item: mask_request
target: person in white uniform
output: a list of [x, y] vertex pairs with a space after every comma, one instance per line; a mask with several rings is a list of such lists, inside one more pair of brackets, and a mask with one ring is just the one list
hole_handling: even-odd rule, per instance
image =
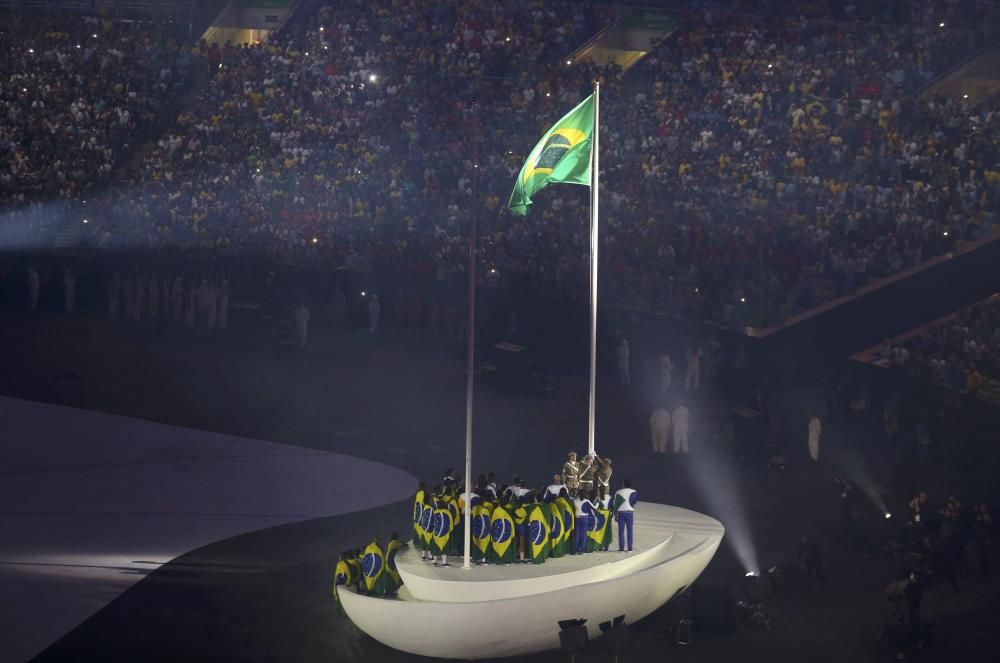
[[673, 449], [674, 453], [682, 453], [687, 454], [689, 450], [688, 444], [689, 424], [690, 413], [683, 400], [674, 411], [672, 419], [674, 442]]
[[820, 449], [820, 441], [822, 430], [821, 420], [814, 414], [810, 414], [808, 425], [808, 446], [810, 458], [814, 462], [818, 462]]
[[660, 390], [661, 395], [665, 395], [669, 393], [672, 385], [672, 376], [674, 369], [674, 365], [670, 356], [667, 352], [660, 356], [660, 371], [661, 375]]
[[671, 424], [671, 416], [665, 405], [661, 405], [654, 410], [650, 418], [650, 426], [653, 450], [653, 454], [665, 454], [667, 448]]

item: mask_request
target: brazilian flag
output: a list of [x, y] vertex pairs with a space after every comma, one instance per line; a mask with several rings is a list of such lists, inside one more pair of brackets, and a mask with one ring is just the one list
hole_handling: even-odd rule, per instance
[[553, 502], [545, 505], [548, 511], [550, 526], [550, 556], [554, 558], [563, 556], [565, 550], [564, 531], [562, 511], [557, 503]]
[[490, 545], [491, 515], [489, 510], [484, 506], [480, 504], [473, 507], [472, 519], [471, 536], [472, 548], [470, 552], [472, 559], [479, 561], [485, 559], [488, 553]]
[[806, 94], [803, 99], [804, 109], [810, 118], [820, 119], [828, 114], [828, 108], [825, 99], [810, 94]]
[[384, 555], [379, 545], [373, 540], [365, 549], [362, 559], [361, 566], [365, 586], [369, 594], [373, 592], [383, 573], [385, 568], [385, 560]]
[[352, 557], [347, 560], [347, 563], [349, 570], [348, 584], [353, 586], [358, 584], [361, 579], [361, 566], [360, 561], [356, 558]]
[[507, 510], [502, 506], [497, 506], [493, 512], [491, 522], [491, 543], [490, 560], [495, 563], [504, 564], [511, 563], [514, 558], [514, 548], [512, 544], [514, 536], [514, 522]]
[[575, 522], [575, 508], [566, 497], [559, 497], [555, 502], [559, 507], [562, 513], [563, 527], [563, 540], [565, 552], [573, 552], [573, 541]]
[[514, 214], [526, 215], [535, 193], [550, 183], [591, 184], [591, 155], [592, 137], [595, 121], [595, 95], [590, 95], [551, 127], [531, 151], [518, 175], [508, 206]]
[[599, 507], [592, 510], [591, 514], [590, 523], [587, 534], [587, 551], [592, 552], [600, 550], [603, 548], [604, 541], [609, 529], [610, 512]]
[[424, 490], [419, 490], [416, 495], [413, 508], [413, 517], [414, 543], [417, 548], [422, 548], [423, 542], [423, 534], [422, 521], [423, 509], [425, 508], [424, 501], [425, 494]]
[[464, 536], [463, 534], [464, 518], [459, 508], [458, 500], [453, 497], [446, 497], [447, 506], [452, 518], [452, 534], [450, 538], [451, 544], [451, 548], [447, 554], [464, 554]]
[[420, 528], [423, 540], [422, 545], [423, 550], [431, 551], [433, 538], [432, 523], [434, 508], [430, 503], [424, 502], [423, 509], [421, 516], [421, 524]]
[[395, 558], [397, 553], [402, 547], [402, 543], [397, 539], [393, 539], [388, 542], [385, 552], [385, 569], [380, 578], [379, 583], [379, 594], [384, 595], [392, 595], [396, 593], [398, 589], [402, 584], [402, 580], [397, 570]]
[[340, 560], [335, 568], [333, 589], [332, 593], [339, 612], [342, 611], [339, 595], [339, 588], [347, 584], [352, 574], [350, 567], [346, 560]]
[[600, 509], [600, 513], [606, 518], [606, 523], [603, 537], [601, 543], [601, 549], [608, 550], [612, 542], [612, 533], [614, 529], [613, 522], [613, 514], [609, 508]]
[[530, 547], [531, 559], [533, 563], [538, 564], [542, 563], [549, 557], [551, 549], [549, 520], [548, 511], [543, 505], [536, 504], [531, 510], [529, 518], [527, 536]]
[[435, 555], [451, 554], [451, 537], [454, 524], [451, 511], [446, 504], [440, 504], [438, 508], [434, 509], [431, 524], [433, 550]]

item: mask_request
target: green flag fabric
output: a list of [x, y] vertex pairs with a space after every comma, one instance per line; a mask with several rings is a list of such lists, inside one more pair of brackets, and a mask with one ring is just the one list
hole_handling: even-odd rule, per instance
[[533, 195], [550, 183], [565, 183], [590, 185], [591, 165], [591, 150], [595, 107], [594, 96], [590, 95], [549, 129], [532, 150], [518, 175], [508, 206], [513, 213], [526, 216]]

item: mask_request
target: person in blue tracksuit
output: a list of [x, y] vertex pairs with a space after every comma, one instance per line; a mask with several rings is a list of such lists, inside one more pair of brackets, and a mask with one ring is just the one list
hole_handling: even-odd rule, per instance
[[631, 486], [630, 479], [625, 479], [623, 483], [624, 487], [615, 493], [614, 510], [615, 518], [618, 523], [618, 534], [619, 552], [624, 552], [626, 548], [626, 536], [627, 538], [627, 552], [633, 552], [633, 532], [635, 508], [638, 500], [638, 493]]
[[589, 522], [591, 514], [595, 508], [589, 497], [581, 493], [572, 499], [575, 507], [575, 524], [573, 553], [578, 554], [586, 553], [587, 535], [589, 527]]

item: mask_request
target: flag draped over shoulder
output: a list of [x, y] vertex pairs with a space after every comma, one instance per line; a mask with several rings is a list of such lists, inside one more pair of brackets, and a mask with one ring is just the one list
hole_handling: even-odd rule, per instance
[[562, 511], [560, 506], [554, 502], [547, 505], [550, 517], [550, 557], [560, 557], [564, 554], [565, 548]]
[[419, 489], [415, 497], [413, 515], [414, 543], [416, 547], [421, 548], [423, 543], [424, 530], [423, 525], [423, 515], [425, 492]]
[[589, 552], [600, 550], [602, 549], [609, 530], [610, 511], [599, 507], [594, 509], [593, 513], [593, 517], [589, 525], [587, 536], [587, 548]]
[[594, 95], [590, 95], [551, 127], [532, 150], [518, 175], [508, 206], [514, 214], [525, 215], [535, 193], [550, 183], [564, 183], [590, 185], [592, 136], [594, 127], [595, 105]]
[[362, 572], [366, 588], [370, 593], [374, 590], [379, 579], [384, 571], [385, 564], [384, 555], [379, 545], [374, 541], [365, 548], [361, 564]]
[[490, 561], [497, 563], [510, 563], [513, 559], [513, 553], [514, 549], [511, 544], [514, 533], [514, 522], [510, 515], [504, 507], [498, 505], [493, 511], [491, 523], [491, 544]]
[[491, 513], [488, 507], [482, 504], [478, 504], [473, 509], [471, 521], [472, 526], [471, 533], [471, 538], [472, 546], [471, 555], [474, 560], [481, 560], [486, 558], [489, 548], [491, 540]]
[[528, 526], [528, 540], [530, 544], [530, 555], [533, 563], [542, 563], [549, 556], [551, 551], [549, 515], [547, 505], [536, 504], [531, 508]]

